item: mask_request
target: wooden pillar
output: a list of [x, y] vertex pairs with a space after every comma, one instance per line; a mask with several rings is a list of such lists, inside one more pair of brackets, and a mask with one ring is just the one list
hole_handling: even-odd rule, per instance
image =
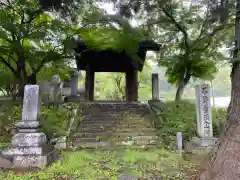
[[88, 101], [93, 101], [94, 99], [94, 76], [95, 74], [93, 70], [92, 70], [89, 66], [86, 70], [85, 88], [85, 99]]
[[137, 101], [138, 99], [138, 72], [137, 70], [134, 70], [126, 72], [126, 100], [129, 101]]

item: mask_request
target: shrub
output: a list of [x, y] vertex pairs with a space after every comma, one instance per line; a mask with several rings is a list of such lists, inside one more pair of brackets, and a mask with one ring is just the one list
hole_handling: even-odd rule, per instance
[[[196, 129], [196, 107], [194, 103], [195, 102], [185, 101], [182, 101], [178, 102], [166, 102], [164, 106], [163, 112], [161, 116], [161, 118], [157, 118], [155, 121], [157, 126], [159, 127], [158, 130], [158, 134], [161, 138], [163, 142], [166, 146], [172, 146], [176, 141], [176, 132], [182, 132], [183, 134], [183, 141], [186, 141], [190, 139], [194, 136], [197, 136]], [[222, 108], [212, 108], [213, 130], [214, 136], [218, 136], [220, 132], [219, 123], [225, 121], [226, 115], [226, 110]]]
[[[41, 106], [40, 110], [41, 114], [41, 118], [40, 120], [42, 125], [41, 130], [46, 134], [48, 139], [59, 137], [65, 135], [66, 132], [68, 127], [68, 122], [72, 111], [68, 108], [52, 108]], [[0, 143], [6, 142], [10, 142], [12, 135], [12, 130], [14, 127], [14, 122], [22, 120], [21, 119], [22, 109], [22, 105], [4, 104], [5, 105], [0, 105], [0, 109], [2, 114], [2, 116], [0, 116]]]

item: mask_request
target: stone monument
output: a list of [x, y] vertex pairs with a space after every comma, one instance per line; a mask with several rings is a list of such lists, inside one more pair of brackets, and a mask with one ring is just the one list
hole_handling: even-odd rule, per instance
[[193, 138], [193, 143], [194, 143], [199, 146], [206, 147], [211, 147], [215, 145], [217, 138], [214, 138], [213, 135], [211, 107], [210, 96], [210, 86], [207, 84], [200, 84], [196, 86], [196, 105], [197, 133], [199, 137], [197, 137]]
[[73, 69], [71, 76], [71, 92], [70, 96], [67, 97], [67, 100], [70, 101], [78, 101], [84, 98], [80, 96], [78, 92], [78, 82], [81, 77], [81, 73], [76, 69]]
[[160, 99], [160, 92], [159, 77], [159, 72], [158, 67], [153, 67], [152, 74], [152, 100], [149, 100], [148, 103], [151, 104], [157, 105], [161, 105], [162, 103]]
[[63, 84], [59, 75], [57, 74], [53, 76], [50, 81], [51, 89], [51, 100], [54, 104], [55, 103], [59, 101], [61, 101], [62, 92], [62, 88]]
[[40, 116], [40, 112], [39, 107], [40, 103], [39, 92], [39, 85], [26, 85], [25, 87], [22, 114], [22, 121], [15, 123], [18, 130], [18, 133], [13, 136], [12, 141], [11, 147], [3, 150], [1, 154], [5, 157], [10, 157], [12, 161], [14, 168], [38, 168], [46, 166], [53, 160], [53, 155], [54, 153], [53, 146], [49, 144], [46, 135], [39, 130], [40, 124], [39, 120]]

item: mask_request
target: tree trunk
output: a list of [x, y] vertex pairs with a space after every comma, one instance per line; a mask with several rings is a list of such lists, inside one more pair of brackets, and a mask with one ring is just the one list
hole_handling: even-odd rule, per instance
[[28, 84], [36, 84], [37, 82], [37, 78], [36, 74], [31, 74], [31, 75], [27, 77], [27, 80]]
[[227, 119], [228, 119], [225, 131], [221, 135], [218, 142], [218, 147], [209, 161], [209, 167], [207, 167], [206, 171], [200, 175], [200, 180], [235, 180], [240, 179], [239, 169], [240, 151], [240, 113], [239, 115], [240, 109], [240, 83], [238, 83], [240, 76], [240, 68], [239, 64], [234, 67], [234, 72], [232, 78], [232, 96], [228, 111]]
[[189, 82], [191, 77], [191, 75], [188, 70], [189, 69], [184, 70], [186, 71], [186, 73], [184, 72], [181, 76], [179, 83], [179, 85], [176, 92], [175, 101], [177, 101], [181, 100], [184, 92], [184, 90], [186, 86]]
[[35, 84], [37, 83], [36, 74], [32, 74], [28, 76], [20, 79], [19, 88], [19, 94], [18, 92], [19, 97], [23, 98], [24, 96], [24, 89], [27, 84]]
[[178, 87], [176, 92], [175, 101], [180, 101], [182, 98], [184, 92], [185, 86], [183, 81], [182, 83], [180, 83]]
[[[240, 179], [239, 167], [240, 155], [240, 96], [240, 82], [239, 84], [240, 76], [240, 66], [239, 62], [233, 63], [231, 78], [232, 86], [231, 97], [231, 101], [228, 108], [227, 115], [227, 124], [225, 129], [222, 133], [218, 141], [218, 145], [215, 151], [212, 156], [209, 160], [208, 166], [204, 172], [200, 174], [200, 180], [236, 180]], [[238, 0], [236, 10], [236, 34], [239, 31], [238, 26], [240, 18], [240, 0]], [[235, 46], [234, 57], [238, 57], [237, 56], [239, 48], [238, 46], [239, 42], [235, 42]]]

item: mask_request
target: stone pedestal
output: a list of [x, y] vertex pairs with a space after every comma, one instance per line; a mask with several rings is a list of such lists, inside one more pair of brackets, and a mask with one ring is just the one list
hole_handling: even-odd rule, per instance
[[39, 86], [35, 85], [26, 85], [25, 88], [24, 97], [24, 101], [22, 115], [22, 121], [15, 124], [17, 129], [18, 129], [18, 133], [13, 136], [11, 146], [10, 148], [7, 148], [2, 151], [2, 155], [11, 159], [13, 164], [13, 167], [18, 169], [25, 168], [40, 168], [46, 166], [52, 162], [53, 158], [53, 146], [49, 144], [46, 135], [39, 130], [40, 127], [39, 118]]

